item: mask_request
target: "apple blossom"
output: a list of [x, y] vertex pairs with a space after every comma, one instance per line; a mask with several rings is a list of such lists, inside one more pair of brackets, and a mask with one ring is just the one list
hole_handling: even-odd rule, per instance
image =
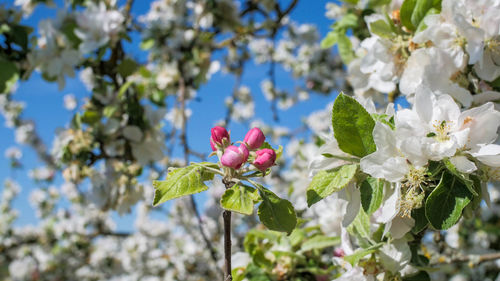
[[247, 132], [243, 141], [247, 145], [250, 150], [255, 150], [259, 148], [264, 142], [266, 138], [265, 137], [263, 133], [259, 128], [255, 127], [254, 127]]
[[274, 150], [266, 148], [266, 149], [257, 150], [256, 153], [257, 156], [252, 164], [260, 170], [264, 172], [269, 168], [273, 166], [275, 162], [276, 158], [276, 154]]
[[237, 147], [233, 145], [227, 147], [224, 151], [224, 153], [221, 158], [221, 162], [224, 166], [235, 169], [239, 169], [246, 161], [248, 157], [248, 150], [245, 145], [241, 145], [238, 147]]
[[210, 144], [213, 151], [217, 150], [217, 147], [221, 147], [223, 148], [229, 144], [230, 144], [230, 138], [229, 134], [225, 128], [220, 126], [216, 126], [211, 129], [211, 131]]

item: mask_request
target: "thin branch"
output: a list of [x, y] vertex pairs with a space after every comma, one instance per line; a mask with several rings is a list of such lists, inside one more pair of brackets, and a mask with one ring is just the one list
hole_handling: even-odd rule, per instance
[[270, 68], [268, 74], [270, 76], [272, 87], [271, 91], [272, 95], [271, 106], [271, 110], [273, 114], [273, 120], [279, 123], [279, 119], [277, 106], [276, 91], [275, 92], [276, 86], [276, 81], [275, 68], [276, 66], [274, 58], [275, 38], [274, 36], [273, 38], [272, 48], [273, 50], [273, 54], [271, 54], [271, 59]]
[[[232, 281], [231, 262], [231, 253], [232, 255], [231, 248], [232, 245], [231, 240], [231, 212], [227, 210], [223, 210], [224, 232], [224, 269], [224, 281]], [[235, 184], [229, 181], [223, 180], [226, 189], [230, 188]]]
[[280, 16], [280, 20], [285, 16], [289, 14], [294, 9], [298, 3], [298, 0], [293, 0], [287, 8], [288, 9], [286, 9], [282, 12]]
[[[44, 244], [48, 243], [51, 244], [57, 242], [57, 238], [48, 239], [47, 241], [46, 237], [40, 236], [30, 236], [22, 239], [14, 243], [7, 245], [0, 245], [0, 254], [6, 253], [11, 250], [25, 245], [38, 244]], [[84, 237], [88, 239], [93, 239], [100, 236], [109, 236], [121, 238], [125, 238], [130, 236], [133, 234], [126, 232], [112, 232], [107, 231], [103, 232], [97, 232], [90, 234], [80, 236]]]

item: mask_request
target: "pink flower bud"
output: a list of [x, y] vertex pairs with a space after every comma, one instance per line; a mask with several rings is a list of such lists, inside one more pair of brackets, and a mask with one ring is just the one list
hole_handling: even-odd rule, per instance
[[274, 165], [276, 158], [276, 154], [274, 150], [273, 149], [269, 149], [265, 148], [267, 149], [263, 149], [256, 151], [257, 156], [253, 163], [253, 165], [263, 172], [268, 168]]
[[233, 145], [229, 146], [225, 149], [224, 153], [221, 158], [221, 162], [223, 166], [229, 167], [234, 169], [238, 169], [246, 162], [248, 158], [249, 152], [245, 145], [244, 146], [243, 144], [238, 147], [237, 147]]
[[344, 257], [345, 255], [345, 253], [343, 249], [341, 248], [336, 248], [334, 251], [334, 256], [337, 257]]
[[245, 163], [248, 159], [249, 155], [249, 151], [246, 145], [244, 144], [240, 144], [239, 148], [243, 153], [244, 157], [244, 161]]
[[263, 133], [259, 128], [255, 127], [248, 131], [244, 139], [244, 141], [247, 145], [249, 149], [254, 150], [258, 149], [264, 142], [265, 141], [265, 137]]
[[213, 151], [217, 150], [217, 147], [223, 147], [228, 144], [230, 143], [230, 138], [229, 134], [225, 128], [220, 126], [216, 126], [211, 129], [211, 131], [210, 144]]

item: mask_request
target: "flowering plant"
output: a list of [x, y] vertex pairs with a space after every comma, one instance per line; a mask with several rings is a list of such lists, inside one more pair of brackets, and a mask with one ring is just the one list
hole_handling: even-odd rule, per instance
[[[330, 32], [320, 41], [323, 29], [296, 21], [302, 17], [319, 22], [319, 17], [310, 15], [319, 1], [232, 0], [163, 0], [159, 1], [71, 0], [64, 1], [18, 0], [0, 6], [0, 111], [7, 127], [13, 130], [13, 140], [2, 138], [9, 147], [5, 152], [9, 168], [0, 197], [0, 279], [11, 280], [234, 280], [494, 280], [498, 279], [500, 200], [499, 184], [500, 150], [498, 135], [500, 89], [499, 44], [500, 3], [495, 0], [345, 0], [327, 4], [326, 16], [333, 21]], [[71, 91], [61, 100], [69, 120], [56, 130], [46, 124], [64, 115], [55, 109], [57, 95], [44, 92]], [[192, 130], [212, 127], [211, 134], [200, 148]], [[36, 103], [37, 95], [25, 95], [29, 85], [43, 96], [43, 103]], [[326, 102], [333, 102], [309, 114], [312, 105]], [[32, 108], [41, 108], [39, 122], [27, 118], [36, 114]], [[222, 79], [233, 87], [210, 87]], [[29, 200], [35, 212], [33, 219], [24, 204]], [[199, 118], [199, 108], [210, 112]], [[284, 144], [275, 150], [269, 143]]]
[[199, 163], [192, 163], [186, 167], [169, 170], [165, 181], [154, 181], [155, 194], [153, 205], [156, 206], [172, 199], [201, 192], [209, 188], [204, 183], [213, 179], [215, 174], [221, 176], [226, 189], [220, 200], [221, 207], [225, 210], [223, 214], [224, 219], [225, 259], [225, 280], [230, 280], [232, 274], [231, 259], [231, 240], [230, 236], [231, 212], [236, 212], [246, 215], [251, 215], [255, 204], [259, 202], [258, 214], [261, 221], [268, 229], [278, 231], [286, 232], [290, 234], [297, 224], [297, 220], [294, 208], [290, 202], [277, 196], [277, 195], [253, 179], [257, 177], [262, 177], [269, 173], [271, 167], [282, 152], [282, 146], [277, 150], [272, 149], [270, 145], [265, 142], [265, 136], [259, 128], [254, 128], [249, 131], [239, 146], [232, 145], [230, 135], [225, 128], [218, 126], [211, 129], [210, 145], [219, 159], [218, 163], [203, 162]]

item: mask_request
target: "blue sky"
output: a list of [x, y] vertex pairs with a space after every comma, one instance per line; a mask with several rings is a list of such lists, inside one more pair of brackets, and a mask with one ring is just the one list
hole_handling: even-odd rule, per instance
[[[57, 84], [45, 82], [38, 73], [34, 73], [29, 80], [21, 82], [13, 99], [20, 101], [24, 101], [27, 106], [23, 116], [36, 121], [37, 130], [46, 144], [50, 147], [57, 128], [66, 126], [70, 120], [73, 114], [63, 108], [63, 95], [71, 93], [80, 99], [89, 95], [82, 83], [76, 78], [70, 78], [66, 80], [66, 86], [62, 91], [58, 90]], [[226, 113], [224, 105], [224, 98], [228, 96], [234, 84], [233, 76], [218, 72], [210, 81], [199, 90], [198, 95], [201, 101], [190, 102], [189, 106], [193, 112], [188, 127], [188, 134], [190, 146], [197, 151], [208, 151], [210, 129], [216, 120], [223, 119]], [[334, 99], [334, 95], [326, 96], [313, 94], [309, 100], [287, 110], [278, 112], [281, 120], [277, 123], [273, 121], [269, 103], [265, 99], [260, 90], [260, 82], [266, 78], [268, 65], [255, 65], [249, 64], [243, 77], [243, 84], [250, 88], [256, 103], [256, 116], [270, 124], [278, 124], [292, 129], [300, 126], [303, 118], [313, 111], [322, 109]], [[22, 191], [15, 202], [15, 206], [20, 212], [20, 216], [16, 224], [20, 225], [36, 223], [36, 218], [28, 200], [31, 190], [41, 187], [27, 177], [27, 170], [43, 165], [30, 148], [23, 148], [23, 158], [24, 170], [13, 173], [10, 169], [8, 161], [3, 157], [3, 152], [6, 148], [16, 145], [14, 141], [14, 132], [4, 126], [4, 119], [0, 115], [0, 150], [2, 154], [0, 162], [0, 180], [10, 176], [15, 178], [22, 186]], [[300, 23], [311, 23], [317, 26], [322, 38], [327, 33], [331, 22], [324, 16], [326, 0], [317, 0], [311, 1], [301, 0], [291, 15], [291, 20]], [[40, 5], [30, 17], [22, 21], [26, 24], [36, 27], [41, 19], [56, 17], [56, 9]], [[145, 53], [138, 48], [140, 38], [137, 34], [133, 36], [133, 42], [125, 45], [127, 52], [133, 54], [134, 58], [145, 59]], [[290, 74], [282, 70], [277, 70], [277, 87], [284, 89], [291, 89], [293, 84]], [[136, 16], [146, 13], [149, 8], [150, 1], [135, 1], [131, 13]], [[232, 139], [242, 139], [245, 133], [243, 125], [233, 122], [229, 128], [232, 132]], [[119, 228], [127, 229], [131, 227], [130, 215], [119, 218]], [[0, 4], [5, 3], [12, 5], [13, 1], [0, 0]], [[60, 183], [61, 179], [57, 178], [55, 182], [56, 186]], [[197, 201], [203, 201], [203, 196], [198, 196]], [[55, 1], [60, 8], [61, 1]], [[290, 1], [281, 1], [288, 4]]]

